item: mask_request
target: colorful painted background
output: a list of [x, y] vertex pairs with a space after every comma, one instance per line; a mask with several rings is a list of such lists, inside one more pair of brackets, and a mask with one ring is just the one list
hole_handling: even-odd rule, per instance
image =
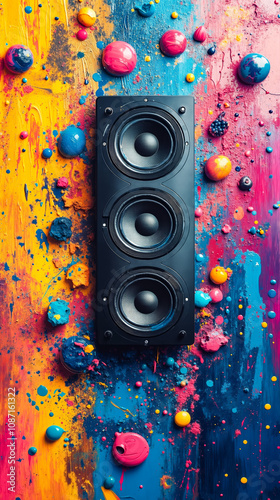
[[[229, 0], [159, 0], [153, 17], [144, 20], [134, 9], [134, 2], [126, 0], [41, 0], [2, 0], [0, 6], [1, 32], [1, 59], [0, 262], [0, 404], [1, 426], [0, 499], [24, 500], [128, 499], [141, 500], [267, 500], [280, 499], [279, 336], [279, 293], [280, 177], [279, 173], [280, 7], [277, 0], [243, 1]], [[132, 349], [115, 349], [107, 353], [95, 348], [96, 370], [80, 377], [67, 375], [59, 363], [59, 349], [62, 338], [77, 334], [89, 336], [94, 344], [94, 301], [95, 273], [93, 225], [95, 192], [94, 179], [95, 98], [104, 95], [193, 94], [196, 100], [196, 205], [203, 210], [196, 223], [196, 289], [213, 286], [209, 281], [209, 270], [218, 264], [232, 268], [233, 274], [221, 288], [225, 297], [221, 303], [196, 311], [196, 343], [190, 348], [152, 349], [138, 352]], [[111, 452], [115, 431], [136, 431], [147, 438], [151, 454], [141, 466], [126, 471], [114, 463]], [[129, 77], [112, 78], [102, 70], [100, 60], [103, 46], [114, 40], [125, 40], [135, 47], [138, 57], [137, 67]], [[255, 87], [243, 85], [236, 76], [239, 60], [249, 52], [259, 52], [270, 60], [272, 69], [267, 79]], [[79, 158], [68, 160], [59, 155], [56, 145], [59, 134], [71, 123], [86, 130], [87, 152]], [[8, 390], [11, 386], [16, 392], [16, 492], [8, 492]], [[3, 58], [9, 46], [22, 43], [29, 46], [34, 55], [34, 65], [25, 75], [27, 82], [4, 69]], [[159, 38], [169, 28], [181, 29], [188, 38], [187, 50], [178, 59], [164, 57], [159, 50]], [[228, 178], [218, 183], [209, 182], [204, 175], [204, 161], [218, 152], [232, 159], [233, 168]], [[71, 244], [55, 244], [48, 239], [49, 224], [58, 216], [70, 217], [74, 226]], [[47, 319], [48, 302], [59, 298], [66, 300], [71, 310], [69, 324], [52, 328]], [[98, 19], [83, 43], [77, 40], [77, 11], [84, 6], [94, 7]], [[76, 262], [85, 263], [91, 271], [90, 286], [73, 290], [65, 276], [68, 269]], [[200, 346], [202, 327], [210, 333], [217, 326], [221, 326], [228, 342], [214, 353], [206, 353]], [[225, 111], [230, 130], [223, 138], [210, 139], [206, 130], [221, 111]], [[45, 430], [51, 424], [62, 426], [66, 432], [56, 443], [45, 442]], [[191, 414], [191, 424], [182, 430], [174, 425], [174, 415], [183, 408]], [[193, 42], [192, 33], [200, 24], [205, 26], [208, 36], [204, 44]], [[250, 192], [241, 192], [236, 184], [244, 174], [254, 181]], [[100, 488], [108, 474], [117, 480], [112, 492]], [[68, 178], [69, 186], [65, 191], [56, 187], [56, 180], [63, 176]], [[40, 154], [46, 146], [54, 150], [51, 159], [45, 161]], [[194, 83], [186, 83], [185, 76], [190, 72], [195, 75]], [[170, 369], [165, 362], [171, 356], [178, 363]], [[209, 56], [206, 49], [216, 44], [216, 54]], [[40, 386], [48, 388], [44, 398], [37, 393]], [[33, 457], [27, 454], [31, 445], [39, 450]], [[19, 139], [23, 129], [29, 133], [27, 140]], [[232, 231], [225, 235], [221, 230], [226, 223]], [[274, 299], [268, 296], [269, 289], [277, 291]], [[268, 318], [268, 311], [276, 312], [276, 318]], [[136, 389], [135, 381], [142, 381], [142, 388]], [[258, 230], [255, 235], [248, 232], [253, 226]], [[178, 19], [170, 18], [173, 11], [178, 13]], [[272, 153], [265, 152], [268, 145], [274, 149]]]

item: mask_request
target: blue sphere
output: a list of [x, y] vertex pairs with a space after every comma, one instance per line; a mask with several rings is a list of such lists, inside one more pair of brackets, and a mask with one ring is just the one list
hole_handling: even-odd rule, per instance
[[51, 149], [49, 148], [45, 148], [42, 153], [42, 157], [45, 159], [49, 159], [52, 155], [53, 154]]
[[60, 154], [66, 158], [73, 158], [79, 155], [85, 151], [86, 143], [86, 137], [84, 131], [73, 125], [71, 125], [62, 131], [60, 136], [58, 140], [58, 147]]
[[270, 71], [270, 64], [267, 58], [260, 54], [256, 53], [250, 53], [245, 56], [241, 61], [238, 68], [238, 74], [240, 78], [244, 83], [249, 84], [253, 84], [262, 82], [268, 75]]
[[114, 477], [110, 476], [109, 476], [105, 479], [104, 483], [104, 487], [107, 489], [112, 489], [115, 483], [115, 481]]

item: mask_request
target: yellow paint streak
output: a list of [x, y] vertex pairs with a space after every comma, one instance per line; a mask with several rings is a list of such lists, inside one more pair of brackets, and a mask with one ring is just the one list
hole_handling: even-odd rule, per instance
[[126, 413], [128, 413], [132, 415], [134, 417], [136, 416], [132, 414], [130, 410], [121, 408], [120, 407], [116, 405], [111, 401], [111, 404], [122, 411]]

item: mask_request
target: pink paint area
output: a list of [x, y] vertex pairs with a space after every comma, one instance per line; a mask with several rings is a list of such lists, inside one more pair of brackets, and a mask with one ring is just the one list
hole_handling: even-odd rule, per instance
[[231, 232], [231, 226], [227, 224], [225, 224], [222, 229], [222, 232], [225, 234], [227, 234]]
[[56, 187], [63, 188], [67, 188], [68, 186], [68, 179], [65, 177], [60, 177], [57, 181], [56, 185], [58, 186]]
[[162, 52], [166, 55], [170, 57], [174, 57], [179, 55], [183, 53], [186, 48], [187, 42], [186, 38], [184, 34], [177, 30], [169, 30], [161, 37], [160, 42], [160, 48]]
[[135, 49], [127, 43], [122, 41], [117, 41], [111, 43], [105, 47], [103, 51], [102, 58], [102, 64], [105, 70], [112, 75], [117, 76], [124, 76], [130, 74], [134, 69], [136, 65], [137, 61], [137, 57]]
[[217, 303], [221, 301], [223, 299], [223, 295], [222, 291], [218, 288], [212, 288], [208, 293], [211, 298], [211, 300], [213, 303]]
[[122, 472], [121, 477], [119, 482], [120, 484], [120, 491], [122, 491], [123, 483], [124, 479], [124, 475], [125, 469], [122, 469]]
[[218, 315], [215, 319], [216, 324], [219, 325], [223, 324], [224, 320], [224, 319], [223, 317], [219, 315], [219, 317]]
[[237, 438], [240, 434], [241, 436], [241, 431], [238, 429], [236, 429], [235, 432], [235, 438]]
[[120, 433], [116, 432], [112, 452], [114, 457], [117, 462], [124, 466], [129, 467], [133, 467], [138, 465], [142, 463], [148, 457], [149, 451], [149, 446], [147, 442], [144, 437], [138, 434], [134, 433]]
[[204, 351], [209, 352], [215, 352], [219, 350], [220, 348], [228, 343], [228, 337], [224, 336], [223, 332], [221, 328], [214, 328], [210, 325], [207, 329], [207, 325], [205, 325], [200, 331], [200, 346]]
[[198, 436], [201, 432], [201, 428], [199, 423], [198, 422], [194, 422], [189, 428], [189, 431], [196, 436]]

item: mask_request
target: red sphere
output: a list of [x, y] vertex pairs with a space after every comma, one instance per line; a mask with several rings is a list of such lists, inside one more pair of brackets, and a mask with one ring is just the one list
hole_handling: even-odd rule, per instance
[[76, 36], [78, 40], [83, 41], [87, 39], [88, 35], [87, 31], [85, 29], [81, 29], [77, 32]]
[[218, 288], [214, 288], [210, 290], [209, 295], [211, 297], [211, 301], [214, 303], [220, 302], [223, 298], [223, 294], [221, 290]]
[[134, 69], [136, 65], [137, 61], [137, 57], [135, 49], [129, 44], [125, 42], [121, 41], [117, 41], [111, 43], [104, 48], [102, 55], [102, 64], [105, 70], [112, 75], [117, 76], [124, 76], [130, 74]]
[[28, 136], [28, 132], [26, 131], [22, 131], [20, 134], [20, 138], [22, 139], [26, 139]]
[[205, 28], [203, 27], [205, 26], [201, 26], [195, 30], [193, 37], [195, 41], [202, 43], [206, 40], [207, 36], [207, 33]]
[[160, 48], [162, 52], [166, 55], [170, 57], [174, 57], [180, 55], [185, 51], [187, 43], [187, 39], [183, 33], [177, 30], [170, 30], [165, 32], [163, 36], [161, 37], [160, 42]]

